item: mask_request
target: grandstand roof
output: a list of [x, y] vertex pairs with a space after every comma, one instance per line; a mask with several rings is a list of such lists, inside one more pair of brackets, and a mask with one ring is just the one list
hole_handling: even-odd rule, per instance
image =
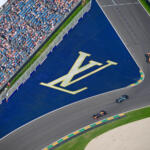
[[2, 4], [5, 4], [7, 0], [0, 0], [0, 7], [4, 5]]

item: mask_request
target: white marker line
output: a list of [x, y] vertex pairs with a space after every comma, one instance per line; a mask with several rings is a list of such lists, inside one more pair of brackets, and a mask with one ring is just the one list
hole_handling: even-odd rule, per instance
[[[4, 140], [6, 137], [16, 132], [18, 132], [16, 131], [30, 124], [35, 121], [40, 119], [41, 118], [46, 116], [57, 111], [61, 111], [59, 110], [63, 109], [67, 107], [70, 107], [75, 104], [86, 101], [87, 99], [96, 97], [102, 95], [106, 95], [110, 93], [112, 93], [123, 90], [124, 89], [133, 88], [129, 86], [126, 87], [123, 87], [119, 89], [117, 89], [103, 93], [99, 94], [83, 99], [80, 100], [76, 102], [69, 104], [57, 109], [47, 113], [37, 118], [36, 118], [20, 127], [14, 130], [5, 136], [0, 139], [0, 141]], [[106, 15], [99, 3], [97, 2], [99, 6], [105, 15], [106, 17], [110, 22], [112, 26], [115, 30], [118, 35], [129, 52], [130, 54], [133, 58], [135, 62], [139, 67], [140, 69], [141, 71], [142, 69], [140, 67], [140, 65], [136, 62], [134, 57], [130, 51], [129, 50], [127, 46], [124, 42], [121, 37], [118, 33], [114, 26], [113, 26], [111, 22]], [[138, 86], [136, 85], [132, 87]], [[142, 83], [141, 81], [140, 85]], [[143, 73], [144, 75], [144, 72]], [[145, 78], [145, 75], [144, 76]]]
[[112, 0], [112, 2], [115, 6], [116, 4], [115, 0]]
[[[98, 2], [98, 0], [96, 0], [96, 1], [103, 12], [109, 22], [110, 22], [111, 26], [112, 26], [119, 37], [120, 39], [121, 40], [128, 51], [137, 65], [140, 69], [140, 71], [141, 69], [143, 73], [144, 73], [142, 69], [141, 68], [141, 67], [138, 63], [133, 55], [128, 48], [127, 44], [126, 44], [117, 30], [107, 15], [103, 9], [103, 7], [101, 7], [101, 6]], [[145, 75], [144, 74], [144, 76], [145, 76]]]
[[114, 7], [121, 6], [134, 5], [139, 5], [139, 3], [137, 2], [133, 3], [125, 3], [113, 5], [103, 5], [100, 7]]
[[144, 9], [148, 16], [150, 16], [150, 15], [146, 9], [143, 5], [140, 0], [139, 1], [139, 2], [143, 9]]

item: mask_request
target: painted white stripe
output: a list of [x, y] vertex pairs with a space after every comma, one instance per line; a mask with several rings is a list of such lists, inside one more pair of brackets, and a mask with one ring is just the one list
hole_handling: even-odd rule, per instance
[[150, 16], [150, 15], [147, 11], [143, 5], [140, 1], [141, 0], [139, 0], [139, 4], [140, 3], [142, 7], [145, 11], [147, 14], [148, 15]]
[[[103, 7], [99, 4], [98, 0], [96, 0], [97, 3], [103, 12], [109, 22], [110, 22], [111, 26], [112, 26], [119, 37], [120, 39], [123, 43], [130, 54], [137, 65], [140, 69], [141, 70], [143, 71], [140, 65], [138, 63], [133, 55], [130, 51], [128, 47], [124, 41], [119, 33], [111, 21], [108, 17], [104, 10], [103, 11]], [[143, 73], [144, 73], [145, 72], [143, 72]], [[144, 76], [145, 76], [145, 75], [144, 74]], [[144, 79], [143, 78], [143, 80], [144, 80]]]
[[112, 0], [112, 2], [115, 6], [116, 4], [115, 0]]
[[126, 3], [114, 4], [110, 5], [112, 4], [108, 5], [102, 5], [102, 7], [112, 7], [121, 6], [134, 5], [138, 5], [140, 3], [136, 2], [134, 3]]

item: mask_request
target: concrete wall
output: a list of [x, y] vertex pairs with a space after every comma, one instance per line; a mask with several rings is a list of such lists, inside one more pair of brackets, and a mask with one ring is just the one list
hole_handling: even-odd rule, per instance
[[63, 39], [63, 38], [69, 31], [70, 30], [75, 27], [76, 24], [78, 23], [79, 19], [83, 17], [85, 13], [89, 11], [91, 7], [91, 0], [75, 17], [63, 30], [55, 39], [41, 55], [31, 66], [19, 79], [15, 82], [9, 90], [6, 87], [3, 91], [0, 96], [0, 105], [2, 102], [2, 100], [7, 99], [17, 90], [18, 90], [19, 86], [24, 83], [26, 82], [26, 81], [30, 76], [33, 71], [36, 71], [37, 66], [42, 64], [46, 59], [48, 54], [51, 52], [52, 52], [53, 48], [59, 44]]

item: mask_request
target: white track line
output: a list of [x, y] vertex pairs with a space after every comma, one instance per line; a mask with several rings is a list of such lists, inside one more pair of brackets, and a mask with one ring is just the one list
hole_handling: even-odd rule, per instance
[[[120, 39], [121, 40], [128, 51], [137, 65], [140, 69], [140, 70], [144, 71], [141, 69], [141, 67], [138, 63], [133, 55], [130, 51], [127, 45], [124, 41], [119, 33], [109, 18], [103, 9], [103, 8], [98, 2], [98, 0], [96, 0], [97, 3], [103, 12], [107, 19], [110, 23], [113, 28], [119, 37]], [[143, 71], [143, 73], [144, 73], [144, 72]]]
[[115, 6], [116, 4], [115, 0], [112, 0], [112, 2]]
[[[97, 96], [103, 95], [107, 95], [107, 94], [123, 90], [124, 89], [133, 88], [129, 86], [126, 87], [122, 87], [124, 88], [117, 89], [107, 92], [99, 94], [83, 99], [80, 100], [76, 102], [69, 104], [57, 109], [47, 113], [37, 118], [36, 118], [20, 127], [14, 130], [8, 134], [1, 138], [0, 137], [0, 141], [4, 140], [5, 138], [9, 136], [9, 135], [14, 133], [18, 131], [16, 130], [18, 130], [37, 120], [50, 114], [65, 108], [68, 107], [70, 107], [75, 104], [78, 103], [82, 102], [90, 98], [93, 98]], [[126, 45], [117, 31], [107, 16], [100, 5], [97, 0], [96, 0], [97, 2], [97, 3], [105, 15], [108, 20], [111, 24], [112, 26], [115, 30], [118, 35], [128, 51], [133, 58], [135, 62], [140, 69], [141, 70], [142, 70], [140, 66], [135, 60], [134, 56], [132, 54], [128, 49], [127, 45]], [[142, 83], [141, 81], [140, 85]], [[135, 86], [137, 86], [136, 84]]]
[[147, 11], [143, 5], [140, 0], [139, 1], [139, 2], [141, 5], [143, 9], [144, 9], [148, 16], [150, 16], [150, 15]]
[[138, 5], [139, 3], [140, 2], [137, 2], [133, 3], [127, 3], [115, 4], [105, 5], [100, 6], [102, 7], [112, 7], [121, 6], [134, 5]]

